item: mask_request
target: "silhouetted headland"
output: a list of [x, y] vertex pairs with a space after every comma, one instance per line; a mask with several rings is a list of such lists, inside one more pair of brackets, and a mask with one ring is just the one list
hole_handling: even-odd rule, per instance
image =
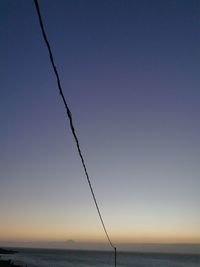
[[[12, 263], [11, 260], [2, 260], [0, 255], [0, 267], [23, 267], [23, 266], [16, 264]], [[18, 252], [14, 250], [0, 248], [0, 254], [14, 254]]]
[[13, 254], [17, 253], [17, 251], [9, 249], [0, 248], [0, 254]]
[[0, 267], [23, 267], [23, 266], [12, 263], [11, 260], [1, 260], [0, 258]]

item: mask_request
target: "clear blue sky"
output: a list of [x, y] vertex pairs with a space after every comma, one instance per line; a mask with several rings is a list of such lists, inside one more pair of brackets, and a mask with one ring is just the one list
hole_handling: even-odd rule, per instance
[[[41, 1], [41, 11], [62, 81], [63, 89], [73, 113], [74, 121], [98, 201], [113, 242], [179, 242], [200, 243], [200, 193], [200, 125], [199, 120], [200, 104], [200, 2], [192, 0], [136, 1], [101, 0], [101, 1], [73, 0], [69, 1]], [[45, 47], [32, 1], [18, 1], [2, 0], [0, 4], [1, 63], [0, 98], [0, 209], [1, 215], [0, 240], [63, 240], [72, 239], [86, 241], [106, 241], [98, 219], [69, 128]]]

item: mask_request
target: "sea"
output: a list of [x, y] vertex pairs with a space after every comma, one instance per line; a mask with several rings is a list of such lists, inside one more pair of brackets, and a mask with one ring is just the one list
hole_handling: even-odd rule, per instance
[[[65, 250], [51, 249], [25, 249], [21, 248], [17, 249], [18, 253], [11, 255], [1, 255], [3, 259], [10, 259], [14, 262], [28, 267], [107, 267], [114, 266], [114, 256], [112, 252], [90, 251]], [[133, 252], [118, 252], [117, 257], [117, 267], [200, 267], [200, 254], [185, 254], [163, 253], [155, 253]]]

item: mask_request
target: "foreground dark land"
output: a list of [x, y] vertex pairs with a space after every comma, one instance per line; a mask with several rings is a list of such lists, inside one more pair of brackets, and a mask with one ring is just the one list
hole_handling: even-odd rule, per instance
[[23, 267], [19, 265], [17, 265], [13, 263], [9, 260], [1, 260], [0, 258], [0, 267]]
[[[0, 257], [0, 267], [23, 267], [19, 265], [17, 265], [11, 262], [11, 260], [1, 260], [1, 255]], [[0, 248], [0, 254], [14, 254], [18, 252], [13, 250], [8, 249], [4, 249]]]

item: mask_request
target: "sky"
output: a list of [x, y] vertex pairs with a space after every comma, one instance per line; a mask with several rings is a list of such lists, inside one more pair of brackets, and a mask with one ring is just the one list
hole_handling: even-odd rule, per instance
[[[199, 121], [200, 77], [199, 73], [200, 67], [200, 2], [196, 0], [151, 0], [94, 0], [52, 1], [40, 0], [40, 7], [46, 29], [60, 75], [64, 93], [73, 114], [74, 122], [94, 189], [109, 235], [114, 243], [200, 243], [200, 125]], [[70, 130], [69, 125], [42, 37], [33, 2], [27, 1], [1, 0], [0, 5], [0, 49], [1, 53], [0, 112], [0, 242], [63, 242], [70, 239], [80, 242], [107, 242], [95, 208]]]

